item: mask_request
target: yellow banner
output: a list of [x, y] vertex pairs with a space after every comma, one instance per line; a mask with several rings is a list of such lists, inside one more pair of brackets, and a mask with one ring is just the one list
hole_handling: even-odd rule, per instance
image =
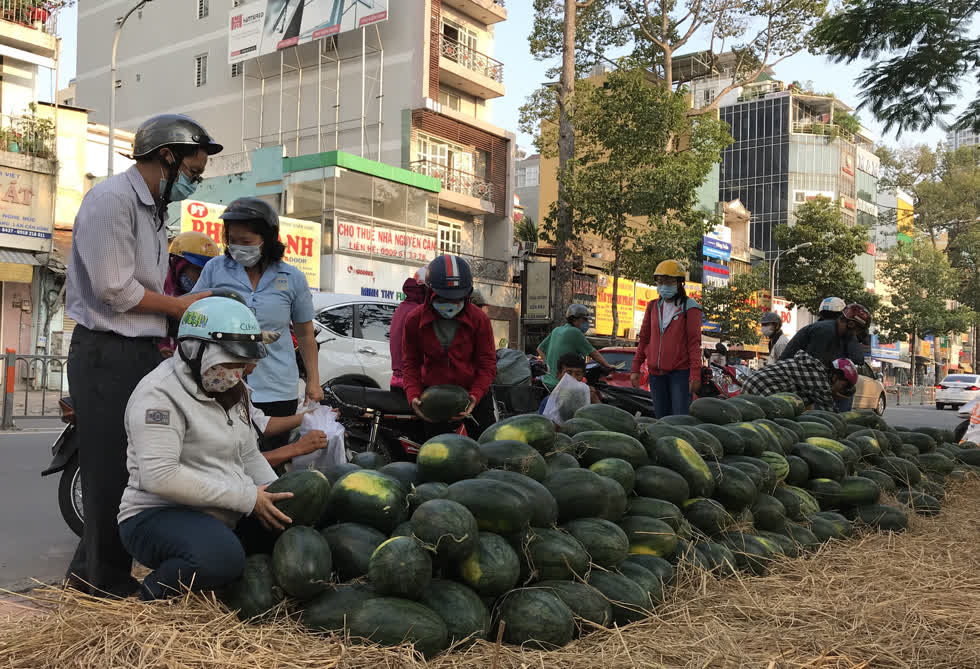
[[[613, 291], [613, 277], [604, 275], [598, 275], [598, 289], [594, 330], [595, 334], [606, 335], [613, 335], [612, 295]], [[618, 281], [617, 294], [618, 336], [625, 336], [634, 327], [634, 281], [620, 277]]]
[[[286, 247], [284, 261], [302, 271], [306, 277], [310, 288], [320, 290], [320, 270], [322, 235], [322, 223], [284, 217], [280, 217], [280, 240]], [[196, 201], [185, 201], [182, 208], [181, 231], [194, 231], [206, 233], [223, 250], [223, 221], [218, 217], [225, 211], [225, 206]]]

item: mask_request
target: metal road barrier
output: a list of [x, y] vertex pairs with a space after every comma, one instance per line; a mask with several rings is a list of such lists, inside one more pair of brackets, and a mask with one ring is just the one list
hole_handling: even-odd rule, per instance
[[19, 354], [13, 349], [7, 349], [5, 354], [4, 375], [4, 394], [1, 429], [14, 429], [14, 419], [30, 417], [56, 417], [60, 415], [58, 400], [67, 394], [67, 356]]
[[891, 386], [886, 386], [885, 390], [887, 394], [895, 397], [895, 406], [910, 405], [930, 405], [934, 403], [935, 399], [935, 387], [931, 385], [922, 385], [912, 386], [903, 384], [899, 385], [898, 384]]

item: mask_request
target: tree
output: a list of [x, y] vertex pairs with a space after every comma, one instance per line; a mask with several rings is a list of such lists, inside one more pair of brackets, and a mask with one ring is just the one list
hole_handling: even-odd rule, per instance
[[[696, 203], [696, 191], [731, 139], [724, 124], [709, 116], [689, 117], [687, 101], [665, 86], [649, 81], [644, 69], [635, 68], [612, 71], [602, 86], [583, 85], [576, 94], [574, 122], [578, 134], [576, 159], [571, 163], [572, 169], [563, 175], [575, 206], [577, 226], [610, 242], [612, 246], [613, 305], [617, 303], [622, 252], [630, 247], [636, 231], [659, 225], [675, 216], [689, 218]], [[661, 149], [670, 138], [680, 138], [683, 147], [669, 153]], [[618, 313], [613, 308], [614, 328], [618, 328]], [[652, 273], [641, 278], [650, 279]]]
[[672, 259], [684, 261], [689, 269], [700, 262], [703, 237], [719, 223], [718, 218], [703, 211], [690, 211], [685, 213], [675, 212], [670, 219], [658, 221], [646, 230], [638, 231], [632, 245], [624, 249], [621, 260], [622, 273], [626, 276], [635, 280], [649, 281], [657, 265], [663, 260]]
[[[868, 106], [884, 125], [886, 132], [923, 131], [950, 113], [964, 83], [973, 73], [975, 65], [980, 59], [980, 43], [973, 33], [973, 22], [980, 12], [980, 5], [974, 0], [948, 0], [938, 3], [925, 0], [846, 0], [839, 12], [824, 19], [813, 31], [814, 51], [827, 53], [834, 61], [851, 63], [862, 58], [872, 61], [857, 80], [863, 90], [861, 107]], [[954, 126], [980, 132], [980, 97], [976, 97], [955, 121]]]
[[759, 327], [759, 319], [763, 311], [757, 301], [759, 293], [768, 287], [768, 273], [764, 265], [757, 265], [751, 272], [733, 277], [727, 287], [704, 288], [701, 300], [705, 320], [718, 328], [712, 335], [731, 344], [757, 344], [760, 338]]
[[816, 313], [821, 300], [828, 296], [840, 296], [845, 302], [867, 300], [868, 295], [863, 280], [854, 263], [854, 257], [866, 252], [869, 235], [865, 226], [849, 226], [841, 219], [839, 203], [819, 197], [795, 208], [795, 225], [781, 225], [775, 228], [773, 238], [778, 248], [787, 249], [806, 243], [811, 245], [797, 251], [787, 252], [780, 256], [777, 279], [785, 298], [791, 303], [805, 307], [812, 313]]
[[539, 231], [537, 223], [531, 217], [525, 216], [515, 224], [514, 231], [514, 236], [517, 241], [530, 242], [537, 242], [539, 239]]

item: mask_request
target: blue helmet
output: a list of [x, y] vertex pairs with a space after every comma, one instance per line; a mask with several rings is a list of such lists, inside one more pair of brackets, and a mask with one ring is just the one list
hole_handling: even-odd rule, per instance
[[199, 300], [191, 305], [184, 313], [179, 326], [177, 336], [178, 341], [195, 340], [217, 344], [233, 355], [244, 358], [259, 359], [268, 356], [268, 350], [263, 342], [262, 331], [254, 314], [245, 304], [233, 298], [222, 296], [213, 296]]
[[472, 273], [469, 264], [463, 259], [457, 256], [446, 254], [438, 256], [429, 264], [425, 279], [427, 284], [436, 295], [451, 300], [460, 300], [470, 295], [473, 289]]

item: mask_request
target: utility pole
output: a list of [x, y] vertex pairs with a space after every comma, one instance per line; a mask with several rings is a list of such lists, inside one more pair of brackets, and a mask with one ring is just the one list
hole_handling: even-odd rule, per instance
[[141, 0], [123, 16], [116, 19], [115, 24], [116, 26], [112, 48], [111, 59], [110, 92], [110, 106], [108, 140], [108, 155], [107, 176], [114, 176], [114, 156], [116, 109], [116, 90], [118, 86], [117, 77], [117, 55], [118, 45], [122, 30], [130, 15], [139, 10], [146, 4], [153, 0]]

